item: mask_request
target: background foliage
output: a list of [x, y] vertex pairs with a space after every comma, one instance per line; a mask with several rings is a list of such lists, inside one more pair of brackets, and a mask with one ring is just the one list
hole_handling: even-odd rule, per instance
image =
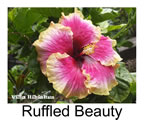
[[[119, 62], [120, 66], [116, 72], [116, 77], [119, 83], [116, 87], [112, 89], [109, 96], [100, 96], [92, 94], [83, 99], [78, 99], [74, 97], [69, 99], [67, 99], [63, 96], [59, 94], [53, 89], [52, 84], [50, 84], [45, 76], [41, 73], [39, 64], [37, 60], [37, 54], [32, 44], [36, 40], [37, 40], [39, 35], [41, 31], [47, 29], [51, 21], [58, 22], [62, 11], [67, 15], [73, 12], [75, 8], [9, 8], [8, 11], [8, 71], [8, 103], [30, 103], [28, 102], [36, 103], [47, 103], [51, 102], [58, 103], [65, 103], [69, 102], [74, 103], [123, 103], [121, 102], [128, 103], [136, 103], [136, 73], [130, 73], [127, 69], [124, 62]], [[136, 8], [78, 8], [83, 12], [85, 19], [92, 20], [93, 24], [100, 26], [102, 30], [102, 34], [103, 34], [117, 40], [116, 50], [122, 46], [131, 48], [133, 45], [131, 41], [128, 41], [129, 38], [136, 36]], [[48, 100], [40, 99], [12, 99], [12, 95], [45, 95], [54, 96], [56, 99], [46, 99]]]

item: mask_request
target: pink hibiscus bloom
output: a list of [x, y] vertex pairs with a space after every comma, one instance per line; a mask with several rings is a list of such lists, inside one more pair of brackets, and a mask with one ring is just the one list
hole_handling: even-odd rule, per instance
[[49, 28], [41, 33], [38, 40], [36, 40], [33, 44], [36, 48], [38, 55], [38, 60], [40, 63], [41, 69], [43, 74], [48, 77], [49, 82], [53, 84], [53, 88], [63, 95], [67, 98], [69, 97], [76, 96], [81, 99], [92, 93], [99, 95], [109, 95], [109, 91], [118, 84], [115, 78], [115, 70], [114, 68], [118, 61], [122, 61], [120, 57], [112, 48], [116, 45], [116, 41], [102, 35], [101, 36], [100, 28], [93, 25], [91, 21], [83, 19], [83, 15], [80, 11], [76, 11], [68, 16], [65, 16], [63, 13], [58, 23], [54, 24], [56, 23], [51, 22]]

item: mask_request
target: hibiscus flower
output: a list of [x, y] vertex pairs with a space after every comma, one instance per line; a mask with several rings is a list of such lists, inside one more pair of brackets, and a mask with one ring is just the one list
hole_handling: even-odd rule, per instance
[[99, 95], [109, 95], [109, 91], [118, 84], [118, 83], [115, 77], [115, 67], [118, 61], [122, 60], [121, 58], [113, 48], [116, 44], [116, 41], [102, 35], [99, 27], [94, 26], [90, 20], [84, 20], [81, 12], [77, 10], [75, 12], [70, 14], [66, 17], [62, 12], [62, 16], [59, 21], [60, 22], [56, 23], [51, 22], [47, 30], [43, 31], [40, 35], [38, 40], [36, 40], [33, 44], [36, 48], [38, 55], [38, 60], [40, 63], [41, 70], [43, 74], [47, 77], [49, 82], [53, 84], [53, 88], [61, 94], [63, 94], [66, 98], [70, 97], [75, 96], [81, 99], [92, 93]]

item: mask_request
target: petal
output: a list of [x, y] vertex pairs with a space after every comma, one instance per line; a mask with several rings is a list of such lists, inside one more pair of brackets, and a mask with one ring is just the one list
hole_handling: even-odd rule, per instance
[[71, 55], [73, 52], [73, 45], [72, 36], [73, 34], [69, 27], [66, 27], [60, 24], [55, 24], [52, 22], [51, 21], [50, 27], [46, 30], [40, 34], [39, 39], [34, 42], [33, 45], [35, 46], [38, 53], [38, 60], [40, 63], [42, 72], [43, 72], [44, 75], [46, 71], [46, 62], [49, 56], [53, 53], [59, 52], [62, 53], [66, 52], [67, 53]]
[[86, 97], [88, 94], [88, 89], [84, 86], [85, 77], [82, 73], [77, 62], [71, 57], [68, 54], [64, 53], [65, 54], [57, 53], [52, 53], [54, 54], [50, 55], [47, 61], [47, 74], [49, 82], [54, 84], [53, 85], [54, 89], [56, 89], [59, 93], [63, 94], [66, 98], [74, 96], [76, 96], [80, 99]]
[[89, 92], [100, 95], [109, 95], [109, 91], [115, 86], [118, 84], [115, 78], [114, 69], [112, 66], [107, 66], [109, 67], [101, 65], [100, 62], [95, 61], [95, 60], [88, 56], [86, 56], [85, 55], [84, 60], [82, 67], [83, 73], [86, 76], [87, 80], [85, 81], [85, 85], [89, 90]]
[[101, 36], [101, 37], [100, 41], [95, 44], [95, 49], [93, 53], [93, 54], [88, 55], [90, 56], [94, 59], [101, 62], [101, 64], [107, 66], [111, 66], [111, 65], [113, 66], [118, 62], [122, 60], [122, 58], [118, 55], [116, 51], [114, 51], [112, 47], [116, 45], [116, 41], [114, 40], [112, 40], [108, 37]]
[[80, 11], [76, 11], [78, 12], [73, 13], [68, 16], [65, 16], [63, 13], [61, 18], [59, 22], [59, 23], [64, 24], [62, 25], [70, 27], [73, 33], [74, 49], [80, 49], [85, 46], [91, 43], [96, 42], [100, 39], [100, 34], [101, 36], [100, 29], [99, 27], [95, 27], [90, 20], [83, 20], [82, 13]]

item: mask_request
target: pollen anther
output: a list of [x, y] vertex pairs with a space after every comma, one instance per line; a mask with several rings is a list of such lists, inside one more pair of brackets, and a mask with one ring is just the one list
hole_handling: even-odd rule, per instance
[[85, 47], [83, 49], [82, 53], [88, 55], [93, 54], [96, 46], [95, 44], [90, 44]]

